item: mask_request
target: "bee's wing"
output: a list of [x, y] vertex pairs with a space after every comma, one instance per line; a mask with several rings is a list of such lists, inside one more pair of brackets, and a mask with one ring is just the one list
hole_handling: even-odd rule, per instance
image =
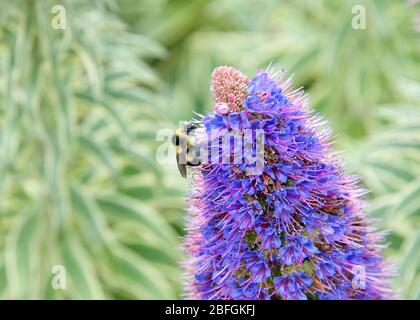
[[178, 169], [182, 177], [186, 178], [187, 174], [187, 165], [185, 164], [181, 164], [179, 160], [180, 160], [179, 158], [179, 154], [176, 155]]

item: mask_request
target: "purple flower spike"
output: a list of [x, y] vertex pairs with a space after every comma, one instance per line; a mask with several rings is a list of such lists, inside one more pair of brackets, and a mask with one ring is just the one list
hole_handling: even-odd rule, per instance
[[[219, 67], [213, 73], [211, 88], [216, 102], [215, 113], [203, 116], [201, 122], [207, 133], [212, 132], [212, 141], [220, 141], [231, 133], [244, 138], [247, 130], [264, 132], [263, 163], [260, 167], [248, 161], [256, 155], [256, 142], [250, 141], [234, 146], [224, 159], [233, 159], [238, 151], [243, 151], [242, 162], [205, 162], [192, 168], [190, 191], [187, 197], [188, 203], [187, 234], [183, 242], [189, 259], [185, 263], [185, 294], [188, 299], [385, 299], [394, 297], [389, 284], [394, 271], [382, 258], [384, 234], [376, 231], [365, 212], [362, 197], [364, 191], [357, 186], [357, 179], [345, 175], [340, 162], [331, 148], [329, 140], [330, 133], [322, 122], [307, 105], [307, 99], [301, 90], [291, 90], [291, 80], [283, 78], [283, 72], [273, 75], [271, 71], [260, 71], [251, 80], [232, 67]], [[210, 148], [219, 152], [218, 146]]]

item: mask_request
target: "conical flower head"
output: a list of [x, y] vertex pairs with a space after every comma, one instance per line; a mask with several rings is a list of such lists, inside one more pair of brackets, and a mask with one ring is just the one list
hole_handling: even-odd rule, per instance
[[[216, 113], [219, 106], [221, 108], [225, 107], [231, 112], [240, 111], [242, 102], [246, 97], [246, 90], [249, 82], [249, 78], [237, 69], [229, 66], [219, 66], [213, 71], [211, 79], [211, 88], [216, 104]], [[229, 112], [220, 112], [218, 113], [225, 114]]]
[[[329, 142], [329, 130], [307, 105], [307, 99], [301, 90], [290, 90], [291, 79], [283, 80], [283, 72], [260, 71], [250, 80], [233, 68], [223, 67], [213, 72], [212, 89], [216, 102], [215, 112], [202, 117], [201, 121], [210, 137], [207, 151], [217, 151], [216, 155], [226, 155], [226, 144], [220, 142], [230, 134], [243, 140], [228, 139], [228, 156], [208, 159], [199, 166], [195, 167], [188, 196], [188, 232], [185, 238], [185, 247], [189, 257], [186, 263], [186, 296], [197, 299], [382, 299], [390, 296], [389, 284], [390, 268], [382, 259], [383, 234], [376, 231], [366, 216], [362, 199], [363, 191], [357, 185], [357, 179], [344, 175], [341, 164], [331, 149]], [[245, 135], [251, 130], [251, 138], [258, 136], [255, 132], [263, 132], [263, 146], [259, 151], [256, 141], [247, 142]], [[235, 96], [235, 108], [218, 112], [220, 106], [231, 94]], [[262, 164], [256, 160], [255, 154], [262, 155]]]

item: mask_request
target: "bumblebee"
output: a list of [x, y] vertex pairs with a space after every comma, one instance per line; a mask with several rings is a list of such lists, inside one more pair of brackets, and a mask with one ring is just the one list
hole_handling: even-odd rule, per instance
[[172, 138], [172, 143], [175, 147], [176, 153], [176, 158], [179, 171], [182, 177], [186, 178], [187, 174], [187, 166], [195, 167], [201, 165], [201, 154], [200, 149], [199, 136], [203, 129], [199, 127], [197, 123], [188, 122], [181, 128], [177, 129], [175, 133]]

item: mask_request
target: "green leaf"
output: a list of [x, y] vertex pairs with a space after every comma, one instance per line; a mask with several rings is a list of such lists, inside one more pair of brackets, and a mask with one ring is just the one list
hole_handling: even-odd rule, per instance
[[69, 294], [69, 296], [78, 299], [103, 299], [104, 295], [101, 284], [98, 277], [97, 271], [94, 264], [95, 262], [94, 257], [88, 256], [78, 240], [74, 238], [69, 238], [65, 237], [62, 242], [61, 251], [62, 265], [64, 266], [66, 274], [66, 288], [65, 294]]

